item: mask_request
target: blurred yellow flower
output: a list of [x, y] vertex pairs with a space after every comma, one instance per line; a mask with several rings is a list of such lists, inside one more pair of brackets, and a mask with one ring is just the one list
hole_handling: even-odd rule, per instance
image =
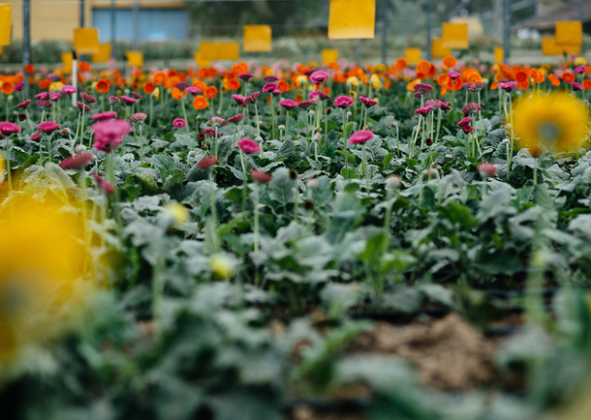
[[53, 82], [50, 86], [50, 90], [53, 92], [58, 91], [60, 91], [64, 84], [61, 82]]
[[355, 91], [351, 90], [350, 92], [349, 90], [348, 96], [353, 99], [356, 99], [357, 97], [357, 93]]
[[302, 88], [306, 87], [307, 83], [308, 85], [308, 80], [307, 76], [303, 75], [300, 75], [296, 77], [296, 82], [299, 87]]
[[64, 202], [49, 196], [42, 202], [35, 201], [27, 195], [22, 193], [14, 196], [0, 212], [0, 299], [0, 361], [16, 354], [20, 348], [32, 344], [39, 344], [59, 332], [64, 326], [65, 314], [73, 308], [79, 307], [83, 294], [79, 286], [88, 266], [88, 254], [83, 237], [82, 217], [73, 213], [61, 211]]
[[577, 57], [574, 61], [574, 65], [577, 66], [587, 66], [588, 62], [587, 61], [584, 57]]
[[164, 208], [165, 213], [171, 217], [174, 221], [173, 226], [178, 227], [186, 223], [189, 219], [189, 212], [185, 206], [177, 202], [173, 202], [165, 205]]
[[359, 86], [359, 81], [357, 77], [353, 76], [352, 76], [348, 78], [347, 77], [346, 83], [350, 88], [354, 88]]
[[159, 98], [160, 92], [160, 88], [158, 87], [156, 87], [152, 93], [153, 96], [155, 100], [158, 100]]
[[377, 90], [381, 88], [382, 87], [382, 83], [378, 76], [376, 74], [372, 74], [371, 79], [370, 77], [370, 82], [372, 85], [373, 89]]
[[1, 182], [3, 178], [2, 171], [4, 171], [6, 168], [6, 166], [4, 158], [1, 153], [0, 156], [0, 180]]
[[512, 113], [513, 128], [516, 142], [520, 147], [525, 148], [536, 146], [555, 152], [573, 152], [579, 149], [588, 136], [590, 116], [583, 101], [567, 93], [559, 92], [555, 93], [545, 94], [538, 93], [520, 100], [513, 106]]
[[221, 254], [217, 254], [212, 256], [210, 260], [210, 268], [212, 272], [216, 278], [224, 279], [228, 279], [233, 276], [234, 268], [234, 262], [228, 257]]

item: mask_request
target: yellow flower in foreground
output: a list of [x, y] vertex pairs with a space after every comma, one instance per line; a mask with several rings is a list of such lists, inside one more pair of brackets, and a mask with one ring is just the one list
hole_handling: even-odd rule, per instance
[[64, 327], [65, 315], [78, 306], [82, 297], [80, 280], [89, 264], [88, 255], [83, 239], [83, 229], [80, 215], [61, 211], [64, 202], [48, 197], [42, 202], [38, 202], [22, 194], [14, 197], [7, 203], [7, 207], [0, 209], [0, 303], [0, 362], [17, 354], [18, 350], [30, 344], [38, 344], [53, 336]]
[[217, 254], [212, 256], [210, 260], [210, 268], [215, 277], [223, 279], [229, 279], [233, 274], [235, 265], [233, 260], [232, 260], [227, 256], [221, 254]]
[[512, 113], [513, 128], [516, 142], [521, 148], [528, 148], [536, 146], [555, 152], [573, 152], [579, 149], [588, 137], [590, 116], [583, 102], [575, 97], [567, 93], [558, 93], [544, 94], [538, 93], [520, 100], [513, 106]]
[[359, 86], [359, 81], [357, 77], [353, 76], [351, 76], [346, 80], [346, 84], [351, 88], [354, 88]]
[[1, 153], [0, 155], [0, 181], [2, 181], [2, 176], [3, 178], [2, 171], [4, 171], [6, 168], [6, 166], [4, 158]]
[[174, 226], [178, 227], [185, 223], [189, 220], [189, 212], [185, 206], [177, 202], [173, 202], [165, 205], [164, 210], [174, 221]]
[[64, 84], [61, 82], [53, 82], [50, 86], [50, 90], [53, 92], [60, 91]]

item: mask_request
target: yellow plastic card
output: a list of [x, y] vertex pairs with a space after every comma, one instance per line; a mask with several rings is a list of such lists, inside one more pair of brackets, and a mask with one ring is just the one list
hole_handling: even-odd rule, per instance
[[195, 63], [198, 67], [208, 67], [211, 65], [211, 61], [203, 58], [201, 52], [198, 51], [194, 53], [194, 57]]
[[70, 73], [72, 72], [73, 58], [73, 53], [71, 52], [65, 52], [61, 54], [63, 69], [65, 73]]
[[421, 49], [417, 48], [408, 48], [404, 50], [405, 56], [407, 63], [412, 64], [416, 64], [420, 62], [422, 58], [421, 57], [422, 53]]
[[270, 52], [272, 49], [272, 28], [268, 25], [245, 25], [243, 28], [243, 33], [244, 43], [243, 50], [246, 52]]
[[6, 45], [10, 45], [11, 28], [12, 8], [12, 4], [0, 4], [0, 46]]
[[126, 59], [127, 57], [129, 67], [135, 67], [139, 68], [143, 67], [144, 63], [143, 53], [139, 51], [127, 51], [126, 54]]
[[322, 63], [326, 65], [328, 65], [332, 63], [337, 63], [337, 62], [339, 58], [339, 51], [336, 49], [323, 49], [322, 52]]
[[98, 53], [99, 49], [99, 36], [98, 29], [94, 28], [75, 28], [74, 31], [74, 41], [73, 46], [75, 51], [79, 54], [94, 54]]
[[238, 60], [240, 56], [239, 51], [239, 42], [202, 42], [199, 49], [201, 56], [204, 60]]
[[495, 62], [500, 63], [504, 62], [504, 48], [502, 47], [495, 47], [494, 52]]
[[582, 38], [583, 30], [581, 21], [557, 21], [556, 24], [556, 33], [555, 37], [557, 45], [562, 46], [572, 46], [570, 45], [578, 46], [582, 46]]
[[106, 62], [110, 59], [111, 55], [111, 44], [109, 43], [105, 43], [103, 44], [99, 44], [99, 48], [98, 52], [92, 55], [92, 61], [96, 63], [102, 62]]
[[443, 41], [440, 39], [433, 39], [431, 45], [431, 54], [432, 58], [443, 58], [451, 55], [451, 49], [447, 48], [443, 46]]
[[443, 46], [447, 48], [454, 49], [469, 49], [468, 27], [468, 23], [443, 23], [442, 28], [442, 36]]
[[375, 35], [375, 24], [376, 0], [330, 0], [329, 22], [328, 37], [331, 39], [373, 39]]
[[549, 56], [553, 56], [567, 54], [580, 54], [581, 46], [572, 45], [568, 46], [562, 45], [557, 45], [555, 38], [551, 37], [542, 37], [542, 51], [543, 55]]

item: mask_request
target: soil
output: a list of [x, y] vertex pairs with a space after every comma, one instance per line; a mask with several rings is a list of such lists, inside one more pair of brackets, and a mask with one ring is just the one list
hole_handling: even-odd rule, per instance
[[291, 419], [294, 420], [366, 420], [365, 416], [358, 414], [350, 414], [352, 415], [333, 413], [318, 413], [305, 406], [302, 406], [297, 408], [293, 411]]
[[428, 324], [416, 323], [399, 329], [385, 322], [376, 323], [372, 330], [361, 335], [353, 347], [353, 353], [375, 353], [396, 355], [409, 361], [417, 366], [419, 380], [425, 385], [445, 392], [461, 392], [491, 384], [497, 380], [498, 376], [494, 368], [493, 359], [498, 340], [487, 339], [456, 314], [450, 314], [444, 318]]

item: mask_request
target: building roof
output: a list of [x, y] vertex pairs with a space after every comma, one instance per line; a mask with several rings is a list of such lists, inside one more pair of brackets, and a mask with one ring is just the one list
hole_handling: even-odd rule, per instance
[[583, 22], [591, 22], [591, 1], [587, 0], [583, 0], [583, 11], [582, 16], [579, 16], [578, 7], [578, 0], [563, 3], [550, 10], [543, 12], [541, 15], [530, 18], [512, 26], [513, 29], [528, 28], [541, 30], [554, 29], [556, 21], [575, 21], [580, 20]]

